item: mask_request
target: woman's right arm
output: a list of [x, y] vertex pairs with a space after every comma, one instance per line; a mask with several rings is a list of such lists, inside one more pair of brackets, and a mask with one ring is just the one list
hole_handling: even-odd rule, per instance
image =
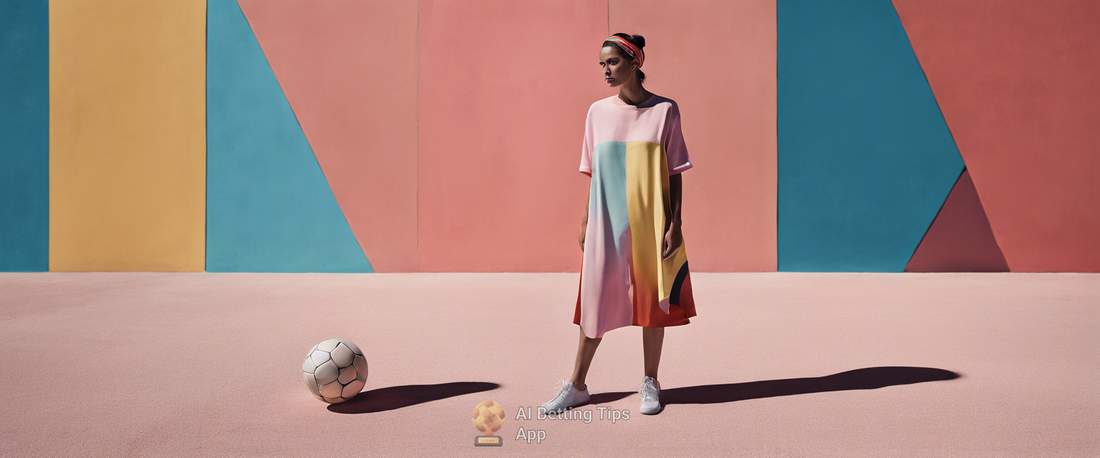
[[581, 224], [581, 229], [580, 233], [579, 240], [580, 247], [583, 253], [586, 233], [586, 229], [587, 225], [589, 208], [589, 202], [586, 198], [586, 208]]

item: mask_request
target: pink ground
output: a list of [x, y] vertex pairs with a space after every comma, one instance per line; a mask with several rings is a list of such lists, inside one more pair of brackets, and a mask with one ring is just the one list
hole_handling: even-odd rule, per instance
[[[1100, 452], [1100, 275], [1063, 273], [895, 274], [821, 273], [692, 273], [698, 315], [686, 326], [667, 328], [660, 374], [665, 411], [655, 416], [640, 415], [635, 387], [643, 377], [640, 327], [609, 331], [600, 346], [587, 381], [593, 395], [590, 420], [515, 419], [519, 406], [537, 407], [557, 393], [556, 381], [572, 371], [579, 331], [572, 322], [578, 273], [250, 274], [172, 273], [0, 273], [0, 362], [5, 369], [0, 455], [194, 456], [484, 456], [495, 454], [654, 456], [1097, 456]], [[371, 367], [365, 391], [347, 403], [329, 406], [307, 392], [300, 370], [307, 349], [330, 336], [351, 340], [363, 349]], [[473, 407], [486, 399], [503, 405], [507, 418], [498, 433], [506, 442], [502, 448], [474, 448]], [[545, 434], [541, 444], [515, 440], [520, 427]], [[628, 420], [600, 420], [601, 407], [630, 411]]]

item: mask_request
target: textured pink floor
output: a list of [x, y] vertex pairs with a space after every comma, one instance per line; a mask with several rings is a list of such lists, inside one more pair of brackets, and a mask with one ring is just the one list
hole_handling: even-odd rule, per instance
[[[518, 406], [538, 406], [556, 394], [555, 382], [571, 373], [579, 332], [572, 322], [578, 273], [259, 274], [161, 273], [0, 273], [0, 362], [4, 368], [0, 454], [7, 456], [367, 456], [486, 456], [493, 454], [652, 456], [1100, 456], [1100, 274], [992, 274], [692, 273], [698, 313], [690, 325], [667, 329], [660, 375], [666, 409], [657, 416], [639, 415], [636, 386], [642, 379], [641, 328], [631, 327], [608, 332], [598, 350], [587, 382], [593, 394], [592, 420], [515, 420]], [[328, 406], [308, 393], [300, 373], [305, 351], [328, 337], [348, 338], [363, 349], [371, 367], [365, 391], [348, 403]], [[484, 399], [502, 404], [508, 417], [499, 432], [506, 444], [500, 449], [475, 448], [471, 411]], [[630, 410], [629, 420], [600, 421], [598, 407]], [[546, 431], [542, 444], [514, 440], [519, 428]]]

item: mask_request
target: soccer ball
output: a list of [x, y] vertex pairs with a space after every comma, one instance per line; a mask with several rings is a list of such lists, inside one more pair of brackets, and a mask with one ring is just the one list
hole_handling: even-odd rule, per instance
[[340, 339], [332, 338], [319, 343], [309, 350], [303, 364], [304, 379], [307, 387], [314, 396], [323, 401], [333, 404], [343, 402], [357, 395], [364, 386], [367, 378], [367, 362], [361, 350], [351, 342]]

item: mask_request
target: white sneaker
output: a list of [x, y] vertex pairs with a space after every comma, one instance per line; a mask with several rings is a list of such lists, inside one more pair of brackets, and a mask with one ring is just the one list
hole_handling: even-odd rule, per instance
[[555, 398], [542, 405], [539, 409], [545, 413], [552, 413], [557, 414], [565, 410], [590, 402], [590, 396], [586, 386], [584, 391], [576, 389], [573, 382], [565, 383], [565, 379], [561, 379], [558, 383], [564, 385]]
[[639, 409], [641, 413], [650, 415], [658, 413], [663, 408], [659, 400], [660, 385], [658, 381], [652, 377], [646, 376], [641, 384], [639, 384], [640, 388], [639, 392], [641, 396], [641, 404]]

